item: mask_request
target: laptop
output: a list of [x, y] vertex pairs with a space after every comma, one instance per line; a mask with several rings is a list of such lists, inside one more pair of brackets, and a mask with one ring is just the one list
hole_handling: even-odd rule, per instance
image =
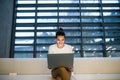
[[73, 55], [74, 57], [73, 53], [68, 53], [70, 54], [66, 53], [68, 54], [47, 54], [47, 57], [48, 67], [52, 69], [60, 66], [69, 67], [73, 67]]

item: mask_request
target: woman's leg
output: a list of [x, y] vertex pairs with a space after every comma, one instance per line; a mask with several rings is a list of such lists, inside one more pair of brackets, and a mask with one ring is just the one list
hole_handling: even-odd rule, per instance
[[70, 76], [68, 71], [65, 69], [67, 68], [61, 67], [58, 68], [52, 71], [52, 76], [53, 78], [57, 78], [58, 75], [62, 80], [70, 80]]
[[56, 80], [62, 80], [60, 76], [58, 76], [57, 75]]
[[59, 70], [60, 74], [59, 74], [63, 80], [70, 80], [70, 77], [68, 71], [63, 67], [62, 66]]

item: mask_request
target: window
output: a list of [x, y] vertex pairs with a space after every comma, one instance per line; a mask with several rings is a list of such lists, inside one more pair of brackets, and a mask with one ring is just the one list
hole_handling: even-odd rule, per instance
[[14, 18], [12, 42], [11, 53], [10, 57], [19, 58], [30, 58], [35, 57], [33, 58], [45, 57], [47, 56], [49, 44], [50, 45], [55, 43], [55, 33], [59, 27], [62, 27], [65, 31], [67, 39], [66, 42], [67, 43], [73, 46], [74, 54], [75, 57], [120, 57], [120, 6], [120, 1], [118, 0], [16, 0], [15, 3]]

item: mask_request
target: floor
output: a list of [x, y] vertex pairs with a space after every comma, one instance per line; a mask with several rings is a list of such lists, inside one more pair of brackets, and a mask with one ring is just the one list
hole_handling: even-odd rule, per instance
[[[110, 75], [106, 74], [82, 74], [80, 75], [73, 75], [71, 76], [71, 80], [120, 80], [120, 74], [108, 74]], [[55, 80], [51, 78], [51, 75], [0, 75], [0, 80]]]

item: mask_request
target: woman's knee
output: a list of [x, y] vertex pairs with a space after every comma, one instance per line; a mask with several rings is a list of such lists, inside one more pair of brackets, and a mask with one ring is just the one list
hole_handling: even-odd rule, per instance
[[61, 71], [65, 71], [67, 70], [63, 67], [60, 67], [59, 70]]
[[69, 72], [65, 69], [67, 68], [62, 67], [60, 68], [59, 69], [60, 74], [67, 75], [69, 75]]

